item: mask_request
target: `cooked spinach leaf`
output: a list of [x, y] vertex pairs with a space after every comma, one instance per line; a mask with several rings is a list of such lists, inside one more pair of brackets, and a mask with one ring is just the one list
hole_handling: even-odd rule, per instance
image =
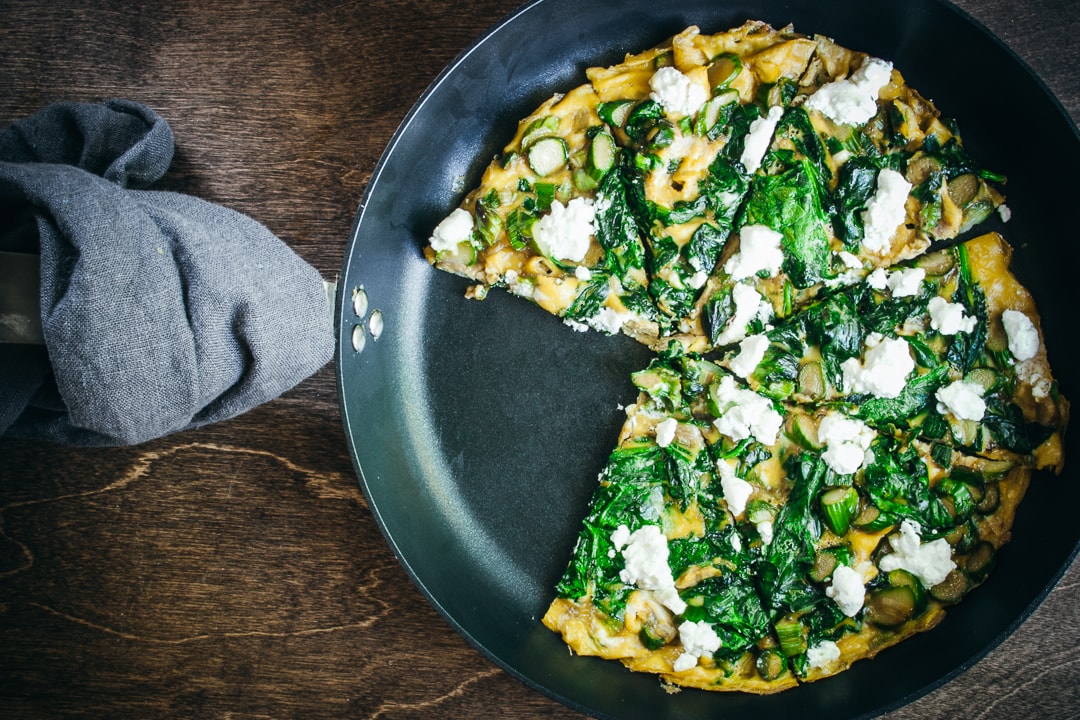
[[855, 409], [855, 414], [872, 426], [880, 429], [890, 425], [900, 428], [907, 428], [911, 419], [917, 417], [935, 404], [935, 392], [949, 380], [949, 369], [947, 365], [941, 364], [927, 372], [908, 381], [898, 396], [894, 398], [870, 397], [859, 403]]
[[609, 293], [610, 287], [606, 273], [594, 272], [589, 282], [578, 294], [571, 305], [566, 311], [564, 317], [573, 320], [584, 321], [594, 317], [600, 312], [601, 308]]
[[657, 358], [652, 361], [647, 369], [636, 372], [631, 375], [632, 382], [640, 390], [648, 394], [651, 399], [672, 414], [678, 414], [684, 411], [686, 405], [682, 390], [682, 377], [678, 370], [665, 363], [663, 359]]
[[646, 266], [651, 277], [655, 278], [665, 268], [671, 264], [673, 260], [679, 256], [679, 247], [670, 236], [653, 236], [647, 239]]
[[758, 106], [751, 104], [737, 106], [733, 111], [729, 123], [728, 140], [721, 152], [731, 163], [739, 162], [745, 146], [745, 140], [751, 123], [761, 115]]
[[821, 601], [814, 606], [812, 611], [802, 618], [808, 629], [808, 646], [812, 647], [818, 644], [823, 640], [837, 640], [848, 632], [859, 632], [862, 624], [861, 619], [847, 617], [836, 603], [827, 598], [823, 592]]
[[702, 489], [702, 479], [711, 471], [711, 460], [703, 445], [698, 448], [684, 447], [676, 441], [664, 448], [666, 462], [667, 492], [684, 510], [698, 495]]
[[979, 364], [986, 348], [988, 321], [988, 310], [985, 295], [972, 275], [966, 248], [962, 244], [955, 249], [960, 268], [958, 288], [952, 301], [964, 304], [965, 315], [979, 319], [973, 332], [958, 332], [952, 338], [946, 352], [946, 360], [963, 374]]
[[847, 294], [835, 294], [825, 298], [809, 307], [799, 320], [808, 343], [819, 347], [824, 365], [833, 386], [842, 386], [842, 376], [840, 365], [847, 359], [861, 356], [867, 331], [862, 322], [860, 312], [853, 298]]
[[937, 497], [931, 491], [927, 468], [913, 448], [900, 449], [892, 439], [879, 436], [871, 446], [873, 461], [863, 469], [867, 491], [873, 504], [884, 513], [899, 518], [909, 518], [918, 522], [923, 529], [923, 537], [927, 538], [934, 533], [949, 529], [954, 525], [953, 519]]
[[768, 618], [752, 583], [746, 578], [734, 572], [728, 572], [716, 577], [708, 578], [682, 593], [683, 597], [694, 600], [684, 613], [684, 619], [693, 622], [704, 620], [711, 624], [721, 640], [721, 646], [713, 656], [719, 660], [735, 660], [767, 634], [769, 627]]
[[802, 107], [788, 108], [777, 124], [774, 134], [774, 143], [787, 140], [800, 155], [804, 157], [812, 163], [819, 176], [825, 184], [833, 177], [826, 160], [825, 148], [821, 138], [814, 129], [807, 111]]
[[631, 153], [626, 153], [623, 157], [627, 159], [613, 170], [619, 172], [627, 206], [631, 216], [637, 225], [639, 234], [644, 237], [648, 237], [651, 233], [655, 217], [655, 204], [646, 197], [644, 179], [635, 164]]
[[598, 206], [596, 214], [596, 237], [605, 250], [605, 261], [609, 267], [618, 277], [623, 278], [630, 268], [642, 268], [644, 264], [643, 251], [637, 224], [628, 202], [625, 176], [617, 166], [603, 176], [597, 193], [603, 200]]
[[703, 327], [712, 345], [716, 345], [724, 329], [735, 313], [735, 306], [730, 285], [713, 294], [704, 304], [701, 319]]
[[833, 220], [834, 227], [837, 237], [851, 249], [858, 249], [864, 236], [862, 211], [875, 191], [878, 165], [870, 157], [852, 157], [839, 169], [837, 186], [834, 192], [834, 200], [837, 212]]
[[656, 212], [663, 225], [673, 225], [684, 224], [697, 217], [704, 215], [707, 208], [707, 199], [705, 195], [700, 195], [692, 201], [677, 201], [670, 210], [657, 208]]
[[774, 83], [761, 83], [758, 87], [755, 100], [765, 111], [774, 106], [788, 107], [798, 92], [799, 88], [798, 83], [793, 79], [782, 75]]
[[664, 111], [662, 106], [654, 100], [649, 99], [641, 102], [634, 106], [627, 114], [623, 128], [633, 143], [641, 145], [647, 141], [650, 133], [659, 121], [664, 118]]
[[965, 174], [972, 173], [992, 182], [1002, 183], [1006, 180], [1002, 175], [984, 169], [978, 166], [973, 159], [963, 148], [956, 136], [950, 138], [942, 145], [937, 136], [930, 134], [924, 138], [922, 150], [926, 154], [932, 157], [939, 163], [942, 173], [946, 179], [950, 180]]
[[649, 290], [656, 303], [657, 307], [668, 314], [672, 319], [686, 316], [693, 308], [696, 296], [696, 291], [686, 286], [678, 287], [662, 279], [654, 278], [649, 286]]
[[718, 503], [705, 503], [702, 507], [706, 520], [704, 536], [698, 537], [675, 538], [669, 541], [669, 562], [673, 575], [676, 579], [693, 566], [719, 566], [738, 569], [745, 567], [745, 552], [735, 548], [741, 545], [729, 516], [720, 507]]
[[995, 396], [986, 399], [986, 412], [982, 420], [983, 425], [997, 442], [1006, 449], [1023, 455], [1030, 454], [1053, 433], [1053, 428], [1026, 421], [1020, 408], [1012, 403]]
[[648, 288], [649, 293], [660, 310], [672, 318], [683, 317], [691, 311], [697, 295], [697, 290], [689, 286], [686, 280], [693, 272], [681, 254], [678, 246], [671, 237], [654, 235], [650, 237], [646, 249], [646, 265], [651, 279]]
[[722, 152], [718, 154], [710, 165], [708, 173], [699, 183], [700, 197], [705, 198], [707, 206], [712, 211], [715, 218], [730, 225], [749, 186], [749, 180], [735, 166], [732, 160]]
[[802, 609], [812, 603], [815, 592], [806, 579], [814, 558], [814, 547], [821, 534], [821, 524], [814, 511], [818, 495], [833, 473], [819, 454], [803, 453], [792, 457], [784, 464], [791, 487], [787, 500], [775, 518], [773, 541], [764, 549], [759, 574], [759, 580], [767, 610], [778, 612]]
[[794, 391], [800, 368], [799, 357], [782, 347], [775, 344], [770, 344], [766, 351], [764, 356], [751, 375], [752, 380], [756, 383], [756, 389], [761, 393], [769, 397], [782, 400], [788, 398]]
[[754, 177], [748, 198], [743, 210], [740, 225], [761, 224], [781, 232], [783, 236], [781, 243], [784, 255], [783, 269], [795, 287], [803, 290], [828, 277], [830, 255], [829, 238], [825, 228], [829, 221], [824, 210], [820, 181], [817, 172], [808, 160], [799, 160], [791, 169], [776, 175]]
[[696, 271], [708, 273], [712, 271], [722, 251], [729, 234], [730, 228], [722, 228], [709, 223], [703, 223], [695, 231], [682, 251], [688, 265]]
[[632, 312], [647, 320], [655, 321], [659, 321], [659, 315], [654, 303], [649, 295], [645, 286], [638, 286], [632, 288], [627, 292], [620, 295], [620, 299], [625, 307]]
[[886, 335], [892, 334], [908, 320], [925, 314], [928, 301], [932, 293], [925, 285], [923, 290], [919, 295], [902, 297], [889, 297], [883, 298], [876, 304], [864, 303], [860, 313], [862, 323], [867, 330], [877, 332]]
[[591, 593], [595, 604], [610, 615], [618, 616], [629, 591], [617, 576], [624, 565], [610, 540], [611, 533], [622, 524], [632, 531], [644, 525], [643, 508], [650, 508], [652, 497], [662, 492], [667, 462], [661, 450], [654, 442], [644, 441], [636, 444], [621, 446], [612, 453], [601, 475], [601, 481], [594, 493], [568, 568], [556, 586], [556, 591], [561, 598], [577, 599]]

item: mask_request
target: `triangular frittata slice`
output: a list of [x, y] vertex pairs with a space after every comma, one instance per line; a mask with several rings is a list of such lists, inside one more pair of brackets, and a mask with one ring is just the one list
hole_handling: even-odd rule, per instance
[[727, 32], [704, 36], [693, 26], [663, 44], [610, 67], [588, 69], [588, 83], [551, 99], [520, 123], [514, 138], [488, 167], [478, 187], [435, 230], [425, 251], [435, 266], [476, 280], [468, 294], [481, 299], [493, 285], [530, 299], [576, 328], [626, 333], [659, 351], [675, 336], [693, 351], [740, 341], [755, 318], [789, 314], [829, 282], [842, 282], [925, 250], [931, 238], [948, 237], [988, 215], [1003, 199], [987, 180], [999, 178], [977, 170], [962, 151], [958, 136], [888, 63], [839, 47], [830, 40], [750, 22]]
[[[572, 560], [544, 621], [578, 653], [618, 659], [633, 670], [657, 673], [668, 683], [711, 689], [771, 692], [826, 677], [938, 623], [946, 610], [986, 577], [997, 551], [1007, 540], [1014, 515], [1032, 472], [1022, 463], [973, 457], [937, 445], [881, 434], [841, 408], [786, 406], [749, 389], [718, 365], [675, 346], [633, 377], [642, 394], [629, 411], [619, 447], [604, 470]], [[639, 569], [647, 556], [649, 572]]]
[[753, 325], [791, 315], [825, 289], [855, 283], [874, 270], [924, 254], [935, 240], [951, 239], [984, 220], [1004, 203], [999, 187], [1005, 178], [977, 166], [964, 150], [955, 123], [942, 118], [934, 105], [909, 86], [891, 63], [840, 47], [825, 38], [815, 38], [815, 49], [801, 75], [779, 74], [773, 84], [759, 88], [759, 116], [743, 145], [759, 148], [735, 167], [751, 172], [749, 192], [735, 217], [730, 241], [686, 325], [691, 328], [683, 341], [692, 349], [722, 348], [742, 339]]
[[[752, 574], [753, 565], [724, 495], [709, 437], [717, 430], [701, 417], [703, 396], [683, 394], [680, 374], [656, 363], [635, 378], [649, 388], [630, 409], [620, 441], [601, 474], [570, 563], [557, 588], [557, 596], [544, 617], [544, 624], [560, 634], [574, 653], [618, 660], [632, 670], [654, 673], [673, 685], [768, 694], [791, 687], [796, 681], [781, 659]], [[714, 373], [725, 374], [716, 365], [690, 358], [686, 367], [701, 382], [712, 383]], [[674, 384], [663, 389], [653, 383], [670, 379]]]

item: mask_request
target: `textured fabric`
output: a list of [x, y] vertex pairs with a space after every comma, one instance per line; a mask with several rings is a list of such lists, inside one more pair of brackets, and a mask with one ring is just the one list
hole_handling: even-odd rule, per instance
[[0, 369], [0, 434], [82, 445], [134, 444], [175, 431], [232, 417], [280, 394], [324, 365], [332, 356], [333, 332], [321, 276], [260, 223], [238, 213], [184, 194], [146, 190], [168, 170], [173, 154], [173, 134], [166, 122], [151, 110], [136, 103], [114, 100], [99, 104], [57, 104], [0, 132], [0, 247], [6, 232], [27, 221], [33, 224], [41, 257], [41, 311], [47, 353], [14, 354]]

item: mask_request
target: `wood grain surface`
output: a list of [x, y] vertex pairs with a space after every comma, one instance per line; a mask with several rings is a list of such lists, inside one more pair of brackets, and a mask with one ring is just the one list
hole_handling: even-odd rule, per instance
[[[234, 420], [131, 448], [85, 450], [0, 440], [0, 718], [383, 718], [581, 717], [504, 673], [454, 632], [414, 587], [385, 543], [358, 488], [341, 425], [331, 365], [283, 396]], [[170, 3], [1, 1], [0, 6], [0, 126], [56, 101], [124, 97], [147, 103], [168, 120], [177, 138], [176, 161], [163, 186], [233, 208], [265, 224], [330, 279], [338, 274], [353, 216], [376, 163], [400, 121], [438, 72], [485, 30], [517, 6], [516, 0], [320, 2], [174, 0]], [[978, 664], [944, 687], [888, 715], [889, 719], [1035, 717], [1052, 720], [1080, 715], [1080, 571], [1074, 565], [1031, 618]], [[957, 3], [1003, 38], [1045, 81], [1075, 119], [1080, 116], [1080, 2], [963, 0]]]

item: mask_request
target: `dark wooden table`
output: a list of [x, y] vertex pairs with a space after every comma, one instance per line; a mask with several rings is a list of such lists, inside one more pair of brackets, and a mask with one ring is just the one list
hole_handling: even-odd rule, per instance
[[[384, 718], [579, 717], [500, 670], [454, 632], [414, 588], [381, 536], [358, 488], [341, 426], [331, 365], [283, 396], [234, 420], [131, 448], [85, 450], [0, 440], [0, 717]], [[58, 100], [136, 99], [154, 108], [172, 125], [177, 139], [176, 160], [164, 186], [234, 208], [263, 222], [330, 279], [339, 271], [353, 215], [379, 156], [402, 118], [437, 73], [482, 32], [517, 5], [517, 0], [372, 0], [364, 3], [255, 1], [146, 3], [0, 1], [0, 126]], [[1076, 717], [1080, 711], [1080, 568], [1074, 566], [1029, 621], [971, 670], [888, 718]], [[1075, 119], [1080, 117], [1080, 5], [1076, 0], [960, 0], [960, 4], [1000, 36], [1045, 80]]]

